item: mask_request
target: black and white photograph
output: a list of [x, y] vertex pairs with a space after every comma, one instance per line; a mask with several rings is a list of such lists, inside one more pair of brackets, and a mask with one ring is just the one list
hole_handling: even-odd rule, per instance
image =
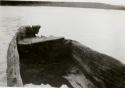
[[29, 87], [52, 88], [125, 88], [125, 0], [0, 0], [0, 87]]

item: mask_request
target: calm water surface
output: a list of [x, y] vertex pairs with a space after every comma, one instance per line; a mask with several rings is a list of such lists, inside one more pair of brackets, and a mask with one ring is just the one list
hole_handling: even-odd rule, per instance
[[40, 31], [39, 35], [42, 34], [47, 36], [51, 35], [58, 36], [63, 36], [66, 38], [72, 39], [76, 40], [89, 47], [98, 51], [106, 54], [116, 58], [122, 62], [125, 63], [125, 11], [115, 10], [106, 10], [77, 8], [56, 7], [44, 7], [40, 6], [32, 7], [33, 6], [27, 7], [23, 6], [19, 7], [15, 6], [14, 7], [10, 6], [4, 6], [0, 7], [0, 85], [2, 86], [6, 85], [6, 52], [8, 47], [7, 47], [9, 43], [16, 31], [19, 26], [24, 25], [31, 25], [40, 24], [42, 27]]

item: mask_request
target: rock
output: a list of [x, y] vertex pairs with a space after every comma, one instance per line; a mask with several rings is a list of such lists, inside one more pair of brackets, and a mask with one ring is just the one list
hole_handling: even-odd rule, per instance
[[41, 26], [39, 25], [33, 25], [32, 28], [34, 32], [34, 34], [38, 34], [39, 30]]
[[18, 41], [19, 41], [25, 38], [29, 38], [36, 37], [35, 34], [37, 34], [39, 32], [40, 26], [38, 25], [33, 25], [32, 27], [30, 26], [23, 26], [18, 29], [17, 35], [18, 37], [17, 36]]

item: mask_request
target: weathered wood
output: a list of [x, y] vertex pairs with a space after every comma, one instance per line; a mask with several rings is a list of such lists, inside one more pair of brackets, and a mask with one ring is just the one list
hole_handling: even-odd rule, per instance
[[27, 38], [23, 39], [18, 42], [19, 45], [29, 45], [36, 44], [44, 42], [57, 40], [61, 39], [65, 39], [62, 37], [41, 37], [43, 38], [39, 37], [33, 37], [31, 38]]
[[[63, 84], [68, 84], [66, 85], [70, 88], [124, 88], [125, 86], [125, 65], [116, 60], [116, 59], [101, 53], [95, 51], [87, 47], [76, 41], [63, 38], [49, 37], [41, 37], [31, 36], [29, 37], [26, 32], [27, 28], [24, 27], [24, 30], [19, 31], [14, 37], [10, 43], [8, 50], [8, 54], [7, 61], [8, 65], [7, 66], [7, 78], [8, 86], [22, 86], [29, 83], [33, 83], [38, 85], [42, 83], [47, 84], [49, 84], [53, 86], [59, 87]], [[20, 33], [23, 33], [25, 34], [22, 39], [18, 38], [23, 34]], [[36, 32], [33, 32], [30, 34], [35, 35]]]
[[17, 48], [17, 39], [16, 41], [17, 36], [14, 36], [14, 37], [10, 43], [8, 50], [7, 59], [7, 86], [23, 86], [22, 80], [20, 76], [20, 65], [19, 67], [20, 63], [19, 60], [19, 56]]
[[24, 26], [20, 27], [15, 35], [11, 41], [8, 48], [7, 57], [7, 86], [23, 86], [23, 84], [20, 74], [20, 60], [18, 51], [17, 47], [17, 43], [21, 40], [25, 38], [28, 38], [35, 37], [35, 34], [38, 33], [40, 27], [41, 26], [37, 25], [32, 27], [30, 26]]
[[121, 63], [117, 60], [116, 59], [104, 54], [100, 53], [89, 48], [83, 45], [76, 41], [72, 41], [72, 53], [74, 60], [78, 65], [79, 63], [79, 67], [82, 72], [88, 80], [94, 84], [97, 88], [124, 88], [125, 86], [125, 65]]

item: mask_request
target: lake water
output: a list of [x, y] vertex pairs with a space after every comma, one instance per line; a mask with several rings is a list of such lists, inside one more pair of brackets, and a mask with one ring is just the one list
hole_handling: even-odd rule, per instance
[[0, 86], [5, 86], [6, 84], [6, 54], [9, 43], [13, 36], [17, 30], [17, 28], [21, 26], [22, 25], [32, 25], [39, 24], [42, 26], [39, 35], [42, 34], [46, 36], [52, 35], [57, 36], [63, 36], [66, 38], [76, 40], [89, 47], [93, 49], [102, 53], [104, 53], [113, 57], [114, 57], [119, 60], [123, 63], [125, 63], [125, 11], [121, 10], [110, 10], [96, 9], [76, 8], [61, 7], [57, 7], [35, 6], [37, 7], [29, 6], [30, 7], [22, 6], [1, 6], [0, 9]]

